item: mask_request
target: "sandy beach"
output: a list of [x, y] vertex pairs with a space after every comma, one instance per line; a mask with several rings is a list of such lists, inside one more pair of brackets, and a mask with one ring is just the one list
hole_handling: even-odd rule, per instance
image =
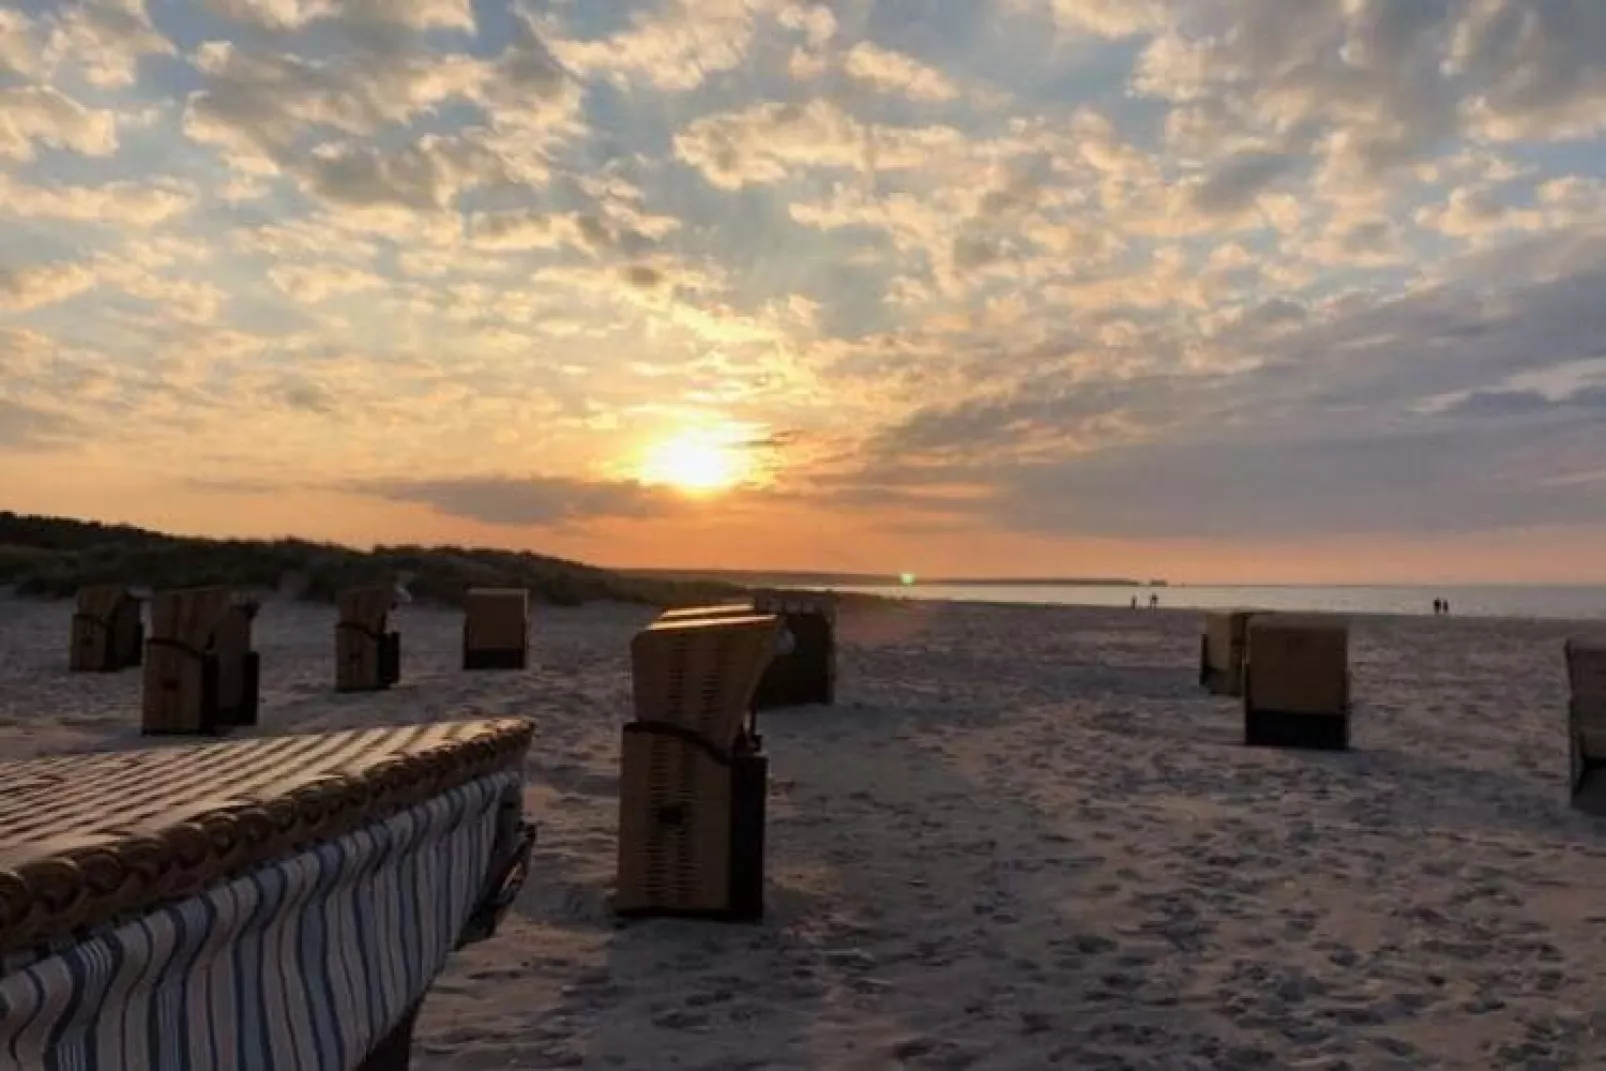
[[[840, 706], [771, 713], [760, 720], [771, 762], [768, 917], [761, 926], [655, 921], [616, 925], [607, 907], [614, 866], [618, 732], [629, 711], [628, 638], [651, 614], [637, 607], [538, 608], [529, 672], [464, 674], [457, 669], [458, 614], [419, 606], [402, 608], [403, 683], [384, 695], [334, 694], [330, 608], [273, 601], [256, 624], [264, 677], [261, 734], [487, 714], [527, 716], [537, 724], [525, 808], [541, 825], [534, 872], [499, 936], [456, 955], [424, 1005], [414, 1066], [424, 1070], [508, 1068], [865, 1069], [1577, 1068], [1606, 1066], [1606, 825], [1567, 808], [1562, 638], [1591, 626], [1473, 619], [1364, 618], [1353, 621], [1354, 751], [1338, 755], [1244, 749], [1237, 702], [1203, 695], [1195, 686], [1199, 614], [915, 603], [854, 609], [843, 617]], [[0, 600], [0, 756], [138, 744], [138, 673], [69, 675], [65, 669], [68, 604]]]

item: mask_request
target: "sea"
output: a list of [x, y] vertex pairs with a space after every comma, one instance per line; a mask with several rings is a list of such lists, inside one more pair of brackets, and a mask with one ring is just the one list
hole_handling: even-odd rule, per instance
[[1592, 620], [1606, 620], [1606, 586], [1210, 586], [1044, 585], [943, 585], [918, 583], [905, 586], [838, 587], [842, 590], [895, 598], [1128, 608], [1135, 597], [1140, 607], [1147, 607], [1152, 594], [1163, 609], [1251, 609], [1359, 614], [1432, 615], [1434, 599], [1447, 599], [1452, 616]]

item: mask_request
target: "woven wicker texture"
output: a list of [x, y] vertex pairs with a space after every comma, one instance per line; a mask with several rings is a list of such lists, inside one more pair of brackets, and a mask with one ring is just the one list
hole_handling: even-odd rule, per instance
[[526, 648], [528, 640], [528, 592], [524, 589], [506, 589], [474, 588], [465, 597], [464, 644], [469, 649], [509, 650]]
[[626, 732], [622, 738], [620, 819], [615, 909], [624, 913], [652, 907], [685, 912], [715, 912], [726, 908], [730, 898], [733, 786], [731, 766], [686, 740], [671, 736]]
[[76, 610], [71, 625], [69, 668], [75, 672], [112, 670], [140, 664], [142, 639], [141, 604], [125, 586], [106, 586], [87, 586], [78, 590]]
[[1349, 711], [1348, 624], [1340, 617], [1278, 613], [1251, 616], [1247, 626], [1247, 682], [1245, 688], [1245, 708], [1289, 714], [1344, 715]]
[[631, 647], [635, 717], [639, 720], [671, 724], [693, 732], [719, 752], [729, 753], [751, 717], [753, 695], [773, 655], [780, 625], [778, 618], [764, 614], [694, 620], [659, 620], [634, 636]]
[[[169, 733], [214, 732], [213, 715], [218, 709], [233, 710], [245, 699], [244, 657], [251, 647], [251, 623], [257, 606], [239, 599], [226, 586], [157, 592], [152, 601], [151, 628], [145, 659], [142, 704], [142, 727], [146, 732]], [[206, 655], [215, 655], [215, 694], [207, 695]]]
[[311, 842], [338, 835], [475, 778], [520, 765], [533, 728], [521, 719], [494, 719], [323, 733], [123, 752], [57, 756], [0, 765], [0, 953], [135, 913], [278, 858]]
[[395, 588], [376, 586], [350, 589], [341, 592], [337, 599], [338, 619], [335, 630], [336, 660], [336, 685], [339, 690], [361, 690], [382, 688], [386, 682], [382, 678], [382, 653], [389, 614], [396, 602]]

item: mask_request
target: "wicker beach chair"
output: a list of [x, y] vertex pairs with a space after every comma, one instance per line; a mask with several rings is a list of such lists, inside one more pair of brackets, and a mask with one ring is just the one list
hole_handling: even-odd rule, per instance
[[1564, 654], [1570, 693], [1568, 711], [1570, 794], [1573, 807], [1606, 817], [1606, 754], [1606, 637], [1572, 637], [1565, 643]]
[[142, 731], [147, 734], [215, 734], [231, 727], [256, 725], [260, 690], [260, 657], [251, 647], [252, 626], [259, 604], [239, 597], [225, 586], [158, 592], [152, 601], [150, 638], [146, 642], [142, 705]]
[[373, 586], [345, 590], [337, 598], [338, 619], [335, 629], [336, 664], [336, 688], [340, 691], [369, 691], [387, 688], [399, 680], [400, 656], [400, 633], [387, 628], [389, 615], [398, 599], [393, 587]]
[[1212, 694], [1239, 697], [1243, 694], [1243, 670], [1247, 639], [1247, 626], [1252, 615], [1250, 611], [1235, 610], [1206, 612], [1201, 639], [1199, 685]]
[[759, 591], [754, 594], [753, 607], [756, 613], [777, 615], [787, 638], [762, 678], [754, 699], [755, 708], [760, 710], [807, 705], [832, 705], [835, 699], [837, 677], [836, 626], [837, 615], [835, 597], [824, 593], [775, 591]]
[[758, 711], [815, 704], [828, 705], [834, 703], [837, 677], [835, 599], [826, 594], [777, 591], [758, 591], [746, 602], [667, 610], [657, 619], [661, 622], [707, 620], [756, 614], [778, 616], [783, 626], [776, 651], [755, 692], [752, 707]]
[[467, 670], [490, 669], [525, 669], [527, 664], [529, 618], [528, 613], [528, 592], [524, 589], [473, 588], [466, 594], [463, 633], [463, 668]]
[[1349, 747], [1351, 705], [1347, 623], [1339, 618], [1316, 615], [1270, 614], [1253, 616], [1247, 624], [1248, 639], [1243, 682], [1243, 698], [1246, 744], [1253, 745], [1343, 750]]
[[525, 876], [534, 829], [522, 821], [522, 766], [532, 729], [523, 719], [496, 719], [243, 740], [114, 753], [68, 755], [0, 765], [0, 1066], [26, 1068], [166, 1069], [295, 1068], [304, 1071], [405, 1069], [416, 1010], [452, 950], [490, 935]]
[[141, 665], [143, 656], [144, 632], [141, 601], [125, 587], [119, 585], [85, 586], [79, 590], [70, 629], [69, 670], [75, 672], [112, 672]]
[[635, 718], [623, 728], [619, 806], [618, 873], [614, 909], [624, 916], [664, 915], [752, 921], [763, 915], [765, 801], [768, 765], [753, 723], [752, 696], [774, 650], [780, 622], [772, 616], [748, 616], [657, 622], [634, 637], [631, 647]]

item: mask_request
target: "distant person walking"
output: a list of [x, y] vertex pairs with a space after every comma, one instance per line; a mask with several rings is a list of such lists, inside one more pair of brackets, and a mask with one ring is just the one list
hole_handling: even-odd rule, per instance
[[1440, 615], [1442, 611], [1442, 604], [1440, 599], [1436, 598], [1433, 601], [1433, 614], [1436, 616]]
[[1138, 608], [1138, 599], [1136, 595], [1131, 596], [1131, 608], [1135, 610]]
[[1159, 603], [1158, 595], [1151, 592], [1149, 599], [1149, 609], [1155, 609], [1158, 607]]

